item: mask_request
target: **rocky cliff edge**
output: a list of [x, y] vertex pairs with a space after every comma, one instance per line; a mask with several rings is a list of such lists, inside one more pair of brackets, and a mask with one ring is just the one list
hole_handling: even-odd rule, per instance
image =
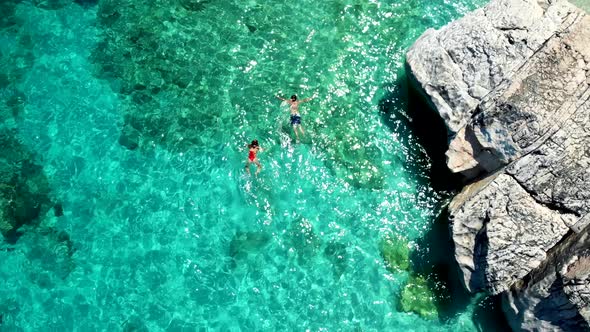
[[472, 292], [484, 291], [493, 294], [503, 294], [503, 307], [513, 328], [517, 330], [590, 330], [590, 239], [588, 235], [590, 220], [590, 15], [566, 1], [554, 0], [492, 0], [488, 5], [440, 29], [426, 31], [408, 51], [407, 62], [413, 80], [445, 121], [449, 132], [448, 168], [463, 175], [467, 184], [449, 206], [456, 259], [462, 272], [465, 286]]

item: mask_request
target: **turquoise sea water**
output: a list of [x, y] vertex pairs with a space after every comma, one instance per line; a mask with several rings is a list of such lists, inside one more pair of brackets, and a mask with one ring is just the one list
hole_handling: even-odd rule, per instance
[[[0, 40], [0, 75], [2, 162], [3, 243], [0, 248], [0, 329], [8, 331], [261, 330], [470, 331], [495, 327], [477, 320], [482, 304], [458, 294], [440, 277], [429, 258], [451, 244], [431, 242], [434, 220], [450, 195], [431, 188], [430, 161], [408, 126], [403, 62], [405, 51], [426, 28], [441, 26], [486, 2], [477, 0], [445, 1], [302, 1], [294, 4], [278, 1], [147, 1], [3, 1]], [[306, 136], [297, 144], [288, 122], [288, 107], [273, 96], [277, 94], [317, 98], [300, 106]], [[258, 156], [264, 168], [258, 177], [245, 175], [246, 143], [257, 138], [264, 150]], [[386, 264], [381, 251], [384, 239], [390, 239], [402, 257], [409, 252], [410, 263]], [[17, 232], [5, 224], [10, 218], [25, 223]], [[418, 300], [408, 297], [408, 290], [426, 288]], [[430, 313], [403, 306], [415, 300]]]
[[586, 12], [590, 12], [590, 1], [586, 0], [572, 0], [571, 3], [572, 3], [578, 7], [585, 10]]

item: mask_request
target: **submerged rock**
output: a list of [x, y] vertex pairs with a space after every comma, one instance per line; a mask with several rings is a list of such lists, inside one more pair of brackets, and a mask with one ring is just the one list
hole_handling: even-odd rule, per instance
[[233, 238], [230, 243], [229, 249], [229, 253], [230, 257], [235, 258], [239, 258], [247, 256], [250, 253], [256, 252], [260, 250], [270, 243], [271, 237], [268, 233], [262, 232], [237, 232]]
[[0, 73], [0, 89], [3, 89], [9, 86], [11, 82], [10, 81], [8, 78], [8, 75], [4, 73]]
[[22, 112], [24, 110], [25, 102], [25, 97], [23, 93], [17, 90], [10, 97], [6, 99], [5, 103], [10, 115], [14, 118], [18, 117]]
[[[484, 291], [493, 294], [504, 293], [505, 311], [513, 328], [517, 330], [588, 330], [588, 320], [584, 318], [588, 311], [586, 279], [568, 279], [562, 268], [585, 271], [585, 240], [579, 235], [587, 233], [590, 222], [590, 170], [590, 81], [590, 16], [566, 1], [497, 0], [438, 31], [428, 29], [407, 54], [408, 66], [417, 85], [446, 122], [450, 140], [446, 163], [453, 172], [461, 173], [469, 184], [454, 199], [449, 207], [456, 259], [461, 269], [465, 286], [473, 292]], [[577, 265], [569, 260], [574, 256], [579, 258]], [[561, 248], [575, 248], [570, 251]]]
[[139, 146], [140, 132], [136, 130], [136, 129], [129, 125], [125, 125], [121, 131], [121, 133], [118, 141], [120, 145], [124, 146], [125, 147], [130, 150], [134, 150]]
[[53, 208], [54, 208], [54, 214], [56, 217], [60, 217], [63, 216], [64, 212], [63, 209], [63, 205], [60, 203], [56, 203]]
[[74, 4], [75, 3], [86, 8], [95, 6], [98, 4], [99, 0], [74, 0]]
[[[4, 0], [0, 2], [0, 11], [2, 14], [0, 17], [0, 28], [6, 28], [11, 27], [18, 24], [17, 19], [14, 14], [15, 14], [16, 6], [23, 0]], [[0, 82], [0, 88], [2, 85]]]
[[260, 231], [246, 232], [238, 231], [230, 241], [228, 253], [230, 258], [228, 266], [232, 270], [238, 267], [241, 262], [248, 261], [248, 266], [251, 267], [255, 265], [251, 259], [257, 255], [269, 244], [272, 239], [271, 235], [265, 232]]
[[40, 215], [48, 211], [52, 205], [49, 197], [50, 189], [42, 167], [33, 163], [34, 155], [29, 152], [19, 143], [16, 132], [2, 131], [0, 135], [0, 143], [3, 148], [3, 154], [0, 158], [0, 217], [0, 231], [9, 242], [15, 242], [21, 234], [17, 231], [22, 225], [35, 223]]
[[5, 299], [0, 302], [0, 315], [2, 318], [2, 322], [11, 320], [19, 314], [21, 310], [20, 305], [13, 297], [8, 297], [10, 298]]
[[[5, 236], [10, 233], [9, 232], [13, 231], [14, 227], [12, 223], [10, 222], [9, 222], [8, 218], [5, 214], [4, 210], [0, 208], [0, 232]], [[0, 206], [4, 206], [8, 204], [6, 202], [4, 199], [0, 199]]]
[[427, 319], [438, 319], [438, 311], [436, 305], [436, 300], [435, 295], [430, 288], [427, 279], [418, 275], [416, 276], [411, 276], [401, 293], [399, 304], [400, 309], [405, 312], [413, 312]]
[[[26, 255], [33, 268], [29, 276], [30, 279], [41, 286], [50, 288], [54, 284], [58, 283], [67, 278], [76, 266], [73, 256], [75, 252], [74, 244], [67, 232], [58, 230], [51, 227], [46, 228], [42, 226], [34, 233], [31, 232], [28, 236], [32, 236], [34, 240], [34, 245], [26, 249]], [[48, 274], [39, 276], [40, 272]]]
[[340, 128], [336, 127], [336, 134], [333, 140], [326, 144], [320, 143], [322, 149], [332, 156], [326, 165], [335, 173], [337, 177], [358, 188], [371, 189], [383, 189], [385, 185], [385, 176], [382, 167], [371, 161], [379, 158], [380, 156], [377, 148], [357, 143], [361, 141], [361, 139], [349, 135], [348, 128], [343, 128], [341, 123]]
[[121, 322], [122, 330], [122, 331], [127, 332], [148, 332], [149, 330], [145, 323], [138, 317], [137, 316], [133, 316], [125, 320], [122, 324]]
[[62, 8], [66, 6], [72, 2], [69, 0], [33, 0], [32, 3], [37, 7], [42, 9], [53, 10], [57, 10]]
[[197, 12], [203, 11], [206, 7], [211, 1], [212, 0], [180, 0], [180, 5], [185, 8], [185, 9], [190, 11]]
[[388, 235], [381, 240], [379, 247], [382, 256], [386, 264], [387, 269], [392, 272], [398, 272], [401, 270], [409, 270], [410, 266], [409, 256], [410, 252], [407, 240], [401, 237], [395, 238]]
[[256, 32], [257, 28], [253, 25], [250, 24], [246, 24], [246, 26], [251, 33], [252, 33]]
[[331, 242], [326, 245], [324, 250], [324, 254], [327, 259], [331, 262], [333, 268], [334, 274], [336, 278], [340, 278], [345, 271], [347, 267], [347, 258], [346, 245], [336, 242]]
[[299, 262], [303, 263], [308, 259], [316, 255], [321, 245], [321, 240], [315, 233], [311, 222], [303, 218], [301, 218], [293, 221], [288, 231], [288, 244], [293, 251], [298, 255]]

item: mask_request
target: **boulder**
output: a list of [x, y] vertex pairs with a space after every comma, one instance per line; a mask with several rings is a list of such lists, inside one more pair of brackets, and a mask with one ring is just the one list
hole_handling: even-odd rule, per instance
[[466, 287], [472, 292], [485, 291], [495, 294], [505, 291], [539, 265], [546, 259], [547, 252], [569, 232], [567, 225], [574, 217], [570, 215], [565, 215], [537, 203], [510, 175], [500, 174], [463, 202], [456, 198], [450, 206], [452, 222], [452, 233], [455, 246], [455, 257], [461, 269]]
[[502, 294], [505, 312], [514, 330], [588, 330], [588, 325], [587, 236], [590, 219], [590, 131], [590, 15], [564, 0], [493, 0], [486, 6], [438, 30], [429, 30], [409, 49], [407, 61], [413, 82], [445, 121], [449, 136], [447, 165], [452, 171], [463, 175], [466, 185], [449, 206], [452, 234], [455, 245], [455, 257], [460, 267], [465, 287], [472, 292], [484, 291], [491, 294]]
[[483, 98], [517, 70], [555, 34], [571, 24], [583, 12], [565, 1], [495, 0], [484, 8], [476, 10], [465, 17], [449, 24], [440, 30], [429, 29], [420, 37], [408, 51], [407, 60], [412, 75], [445, 121], [450, 132], [455, 133], [465, 126]]
[[590, 236], [587, 228], [585, 231], [568, 237], [554, 249], [543, 264], [532, 272], [526, 279], [516, 284], [510, 291], [505, 293], [503, 297], [503, 309], [511, 319], [509, 321], [514, 330], [543, 330], [588, 331], [590, 320]]

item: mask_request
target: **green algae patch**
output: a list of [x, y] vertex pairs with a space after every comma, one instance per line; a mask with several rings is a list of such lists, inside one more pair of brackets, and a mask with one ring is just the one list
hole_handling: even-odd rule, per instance
[[408, 246], [408, 242], [404, 237], [395, 238], [388, 235], [381, 240], [380, 247], [380, 251], [383, 258], [385, 262], [387, 269], [391, 272], [398, 272], [402, 270], [408, 271], [410, 267], [409, 255], [410, 251]]
[[327, 126], [331, 128], [334, 132], [327, 141], [318, 143], [322, 149], [332, 156], [326, 164], [334, 174], [356, 188], [377, 190], [385, 188], [385, 172], [382, 166], [378, 161], [382, 159], [382, 155], [378, 148], [370, 144], [359, 144], [365, 140], [359, 133], [350, 133], [349, 123], [340, 123], [335, 119], [327, 119]]
[[438, 310], [436, 306], [436, 298], [428, 283], [427, 279], [419, 275], [417, 276], [411, 276], [402, 291], [399, 304], [400, 309], [405, 312], [412, 312], [417, 314], [426, 319], [438, 319]]
[[336, 176], [342, 179], [354, 187], [361, 189], [370, 189], [375, 190], [384, 189], [385, 181], [382, 170], [374, 164], [367, 160], [363, 160], [355, 163], [338, 160], [338, 161], [330, 163], [329, 166]]

